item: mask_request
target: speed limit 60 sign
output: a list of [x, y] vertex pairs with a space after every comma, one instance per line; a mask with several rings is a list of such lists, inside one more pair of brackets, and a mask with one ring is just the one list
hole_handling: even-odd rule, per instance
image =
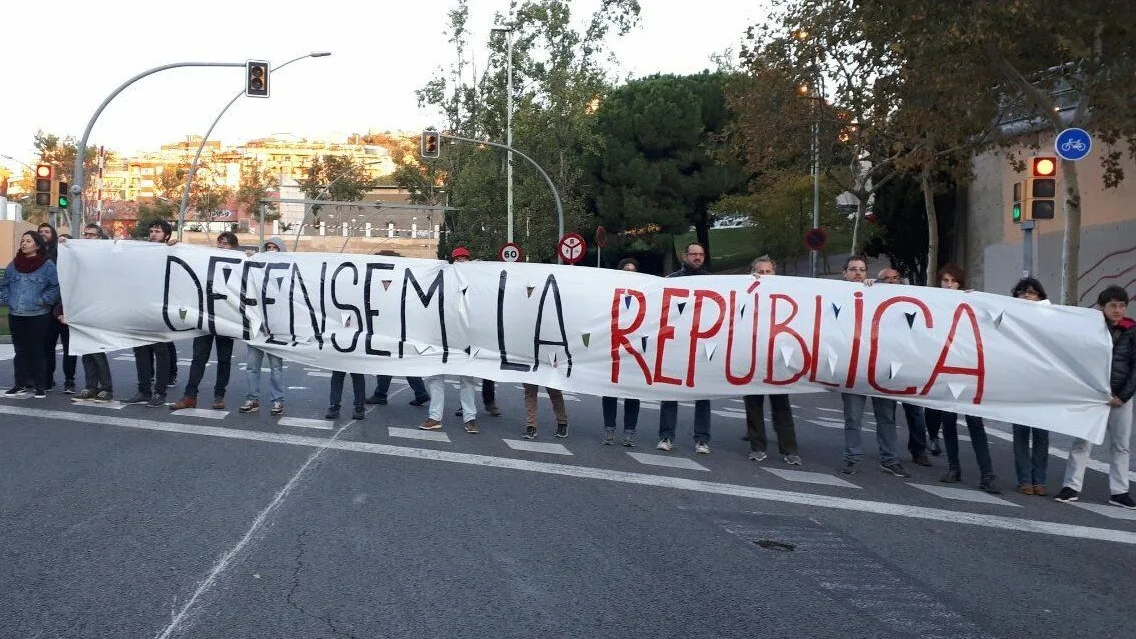
[[509, 262], [517, 262], [523, 259], [523, 252], [519, 246], [510, 242], [505, 244], [499, 249], [498, 256], [500, 261]]

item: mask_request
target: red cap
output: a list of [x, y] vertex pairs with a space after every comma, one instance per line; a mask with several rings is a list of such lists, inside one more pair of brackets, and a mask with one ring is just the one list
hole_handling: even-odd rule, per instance
[[451, 259], [455, 259], [461, 257], [470, 258], [471, 256], [469, 250], [464, 247], [458, 247], [454, 248], [451, 254]]

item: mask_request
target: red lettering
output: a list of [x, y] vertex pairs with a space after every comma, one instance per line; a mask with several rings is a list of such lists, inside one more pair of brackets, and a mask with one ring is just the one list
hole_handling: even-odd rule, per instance
[[849, 388], [853, 388], [858, 368], [858, 361], [860, 348], [862, 324], [863, 324], [863, 309], [864, 305], [862, 292], [858, 292], [854, 294], [855, 299], [854, 306], [854, 331], [850, 359], [851, 359], [845, 385]]
[[[710, 338], [719, 331], [723, 323], [725, 312], [725, 300], [717, 291], [699, 289], [694, 291], [694, 305], [688, 354], [686, 385], [690, 387], [694, 387], [694, 382], [697, 358], [698, 340]], [[701, 330], [701, 313], [704, 300], [709, 300], [718, 306], [718, 313], [714, 323], [705, 331]]]
[[[789, 325], [798, 313], [798, 306], [793, 298], [782, 294], [770, 294], [771, 305], [767, 360], [767, 373], [763, 383], [775, 385], [787, 385], [795, 382], [805, 375], [811, 366], [811, 360], [807, 345], [803, 337]], [[786, 380], [774, 380], [773, 376], [775, 357], [775, 341], [780, 334], [787, 334], [797, 342], [804, 358], [802, 369]], [[787, 301], [791, 306], [791, 310], [787, 318], [782, 322], [777, 322], [777, 307], [779, 301]]]
[[[732, 373], [731, 361], [735, 330], [736, 300], [736, 291], [730, 291], [729, 313], [730, 319], [729, 321], [725, 365], [725, 372], [728, 383], [735, 385], [745, 385], [750, 383], [755, 375], [757, 351], [756, 352], [759, 308], [758, 297], [755, 293], [753, 301], [751, 341], [750, 354], [750, 368], [744, 375], [737, 376]], [[751, 289], [755, 287], [751, 285]]]
[[873, 316], [870, 335], [870, 348], [868, 364], [868, 382], [875, 389], [885, 394], [904, 395], [912, 395], [918, 393], [918, 388], [914, 386], [907, 387], [901, 390], [895, 390], [883, 387], [877, 380], [877, 368], [879, 328], [883, 314], [892, 305], [903, 302], [909, 303], [918, 306], [923, 312], [926, 326], [929, 330], [933, 325], [930, 310], [923, 302], [916, 298], [907, 296], [900, 296], [887, 299], [878, 306]]
[[[635, 290], [618, 288], [614, 292], [611, 310], [611, 347], [610, 351], [612, 363], [611, 382], [619, 383], [620, 365], [620, 358], [619, 349], [624, 348], [635, 360], [644, 374], [647, 385], [651, 384], [652, 380], [649, 368], [642, 354], [635, 349], [627, 336], [637, 330], [642, 324], [645, 316], [646, 302], [645, 296], [642, 292]], [[630, 326], [623, 328], [619, 327], [620, 305], [622, 299], [625, 294], [635, 298], [637, 302], [636, 314]]]
[[[970, 375], [976, 377], [976, 390], [973, 403], [980, 404], [984, 390], [984, 380], [985, 374], [983, 345], [976, 315], [972, 308], [966, 304], [960, 304], [954, 314], [946, 342], [941, 352], [928, 382], [920, 394], [927, 395], [940, 374]], [[975, 367], [947, 366], [945, 363], [955, 338], [960, 319], [965, 314], [969, 320], [975, 341], [977, 361]]]
[[834, 388], [839, 387], [839, 383], [832, 383], [817, 380], [818, 369], [821, 356], [820, 346], [821, 340], [821, 334], [822, 318], [825, 305], [822, 296], [818, 295], [815, 298], [813, 329], [812, 354], [813, 352], [812, 364], [809, 368], [810, 372], [809, 381], [819, 383]]
[[677, 385], [682, 385], [682, 379], [664, 376], [662, 372], [665, 342], [674, 338], [674, 326], [669, 324], [669, 312], [672, 298], [685, 298], [689, 296], [689, 290], [685, 289], [666, 287], [663, 291], [659, 333], [657, 338], [655, 358], [654, 378], [655, 382]]

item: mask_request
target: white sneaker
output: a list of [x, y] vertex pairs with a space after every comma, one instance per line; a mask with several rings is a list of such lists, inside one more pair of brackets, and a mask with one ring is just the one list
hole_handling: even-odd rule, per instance
[[710, 454], [710, 447], [708, 443], [703, 441], [696, 442], [695, 453], [707, 455]]
[[673, 450], [673, 443], [668, 439], [664, 439], [666, 438], [660, 440], [656, 447], [658, 450], [665, 451], [669, 452]]

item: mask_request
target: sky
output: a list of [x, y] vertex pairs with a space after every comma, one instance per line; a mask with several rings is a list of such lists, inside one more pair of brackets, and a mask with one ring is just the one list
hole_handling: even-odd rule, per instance
[[[414, 91], [455, 57], [444, 31], [453, 0], [322, 0], [318, 2], [213, 0], [179, 3], [127, 0], [84, 1], [63, 0], [54, 3], [10, 2], [0, 12], [0, 41], [6, 54], [2, 108], [0, 112], [0, 153], [30, 163], [34, 160], [33, 134], [38, 130], [79, 138], [96, 107], [121, 83], [144, 70], [167, 63], [189, 61], [236, 62], [259, 58], [277, 64], [314, 51], [332, 51], [330, 57], [302, 59], [272, 75], [270, 99], [240, 98], [220, 121], [211, 138], [230, 144], [277, 133], [305, 137], [389, 130], [413, 131], [442, 122], [435, 112], [419, 108]], [[244, 68], [174, 68], [139, 80], [116, 97], [100, 116], [88, 141], [129, 155], [204, 133], [224, 105], [244, 87]], [[704, 0], [694, 5], [676, 0], [641, 0], [640, 25], [624, 38], [611, 38], [610, 46], [619, 58], [618, 77], [637, 77], [659, 72], [694, 73], [712, 67], [711, 55], [737, 46], [746, 27], [765, 18], [768, 0]], [[484, 48], [495, 13], [507, 13], [510, 0], [470, 0], [470, 29], [480, 69], [485, 67]], [[600, 0], [571, 0], [574, 19], [581, 22], [600, 5]], [[14, 170], [20, 166], [0, 157], [0, 163]]]

